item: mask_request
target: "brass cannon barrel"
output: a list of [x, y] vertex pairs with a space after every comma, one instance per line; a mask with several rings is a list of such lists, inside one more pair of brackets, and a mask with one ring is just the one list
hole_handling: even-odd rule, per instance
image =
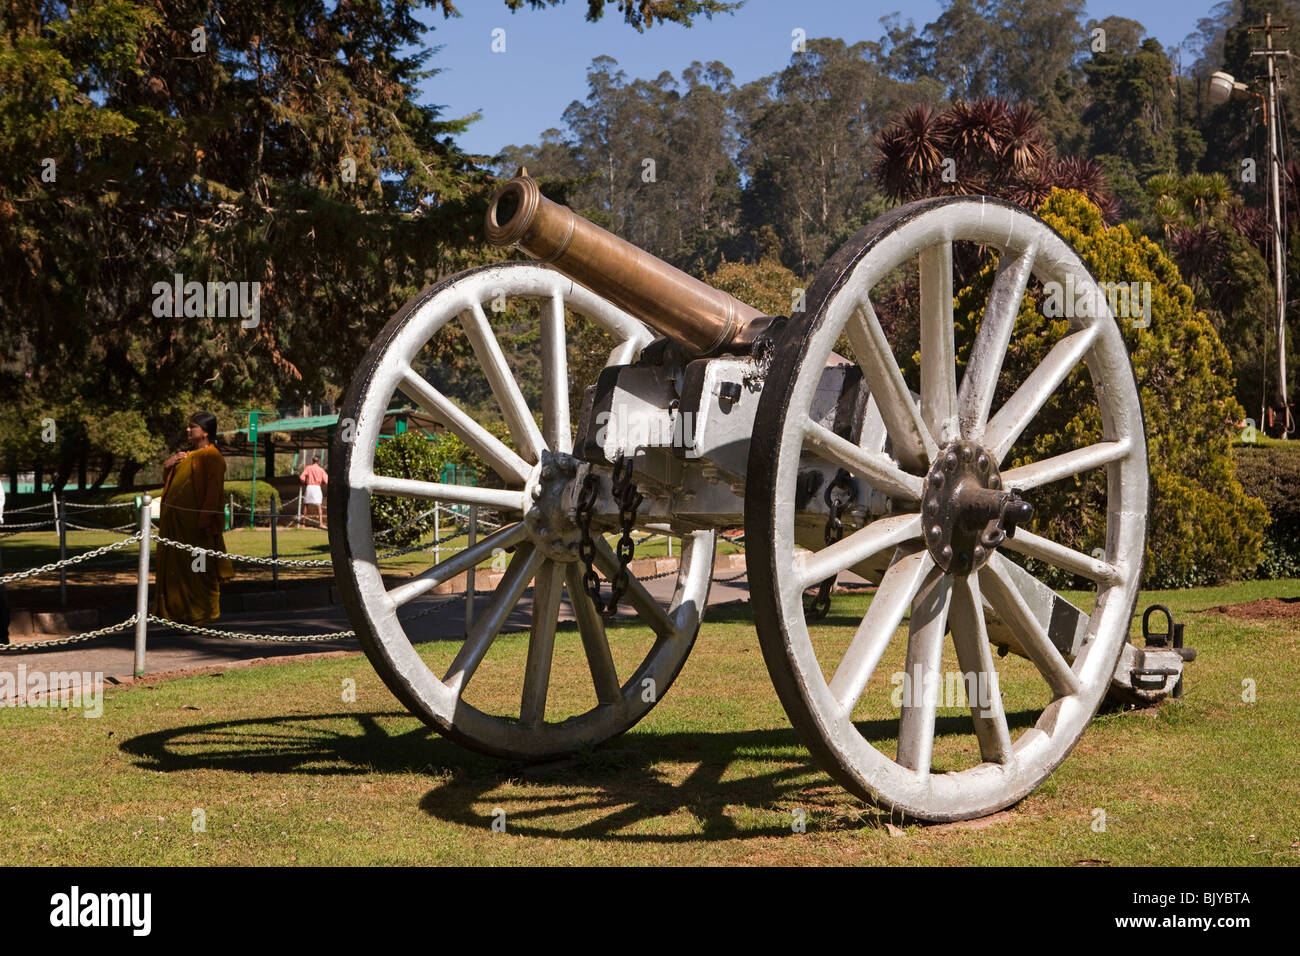
[[769, 321], [763, 313], [720, 290], [714, 288], [599, 227], [567, 208], [543, 197], [536, 182], [523, 171], [501, 187], [493, 198], [486, 215], [486, 237], [493, 245], [512, 245], [617, 305], [697, 354], [705, 355], [727, 350], [746, 351]]

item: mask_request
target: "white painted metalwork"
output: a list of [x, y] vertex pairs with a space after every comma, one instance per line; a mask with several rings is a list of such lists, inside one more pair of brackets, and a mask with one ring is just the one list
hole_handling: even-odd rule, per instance
[[[787, 404], [775, 458], [771, 573], [778, 621], [760, 631], [769, 667], [792, 720], [829, 771], [852, 791], [903, 814], [936, 821], [978, 817], [1011, 804], [1034, 789], [1071, 751], [1103, 698], [1124, 648], [1144, 557], [1148, 475], [1142, 414], [1125, 341], [1111, 313], [1075, 318], [1070, 331], [999, 408], [993, 406], [1003, 360], [1030, 277], [1094, 291], [1095, 281], [1073, 249], [1041, 220], [1015, 207], [978, 198], [958, 198], [889, 219], [879, 232], [859, 240], [863, 251], [836, 277], [812, 319], [803, 356], [787, 394], [762, 397]], [[983, 447], [998, 466], [1061, 383], [1082, 363], [1090, 374], [1104, 435], [1097, 444], [1001, 472], [1007, 488], [1026, 492], [1050, 482], [1102, 468], [1108, 480], [1105, 554], [1094, 558], [1024, 530], [1001, 546], [1096, 581], [1097, 601], [1078, 652], [1065, 653], [1052, 641], [1042, 609], [1059, 596], [997, 552], [975, 574], [943, 574], [923, 540], [920, 504], [927, 469], [948, 443], [962, 438]], [[938, 676], [946, 632], [951, 631], [961, 670], [981, 674], [991, 689], [988, 701], [970, 703], [982, 763], [954, 772], [931, 772], [936, 729], [934, 700], [905, 700], [897, 716], [897, 755], [877, 749], [853, 720], [874, 670], [909, 612], [906, 658], [909, 673]], [[835, 544], [796, 557], [797, 523], [796, 480], [810, 458], [829, 459], [892, 497], [894, 515], [878, 518]], [[837, 340], [846, 333], [890, 442], [887, 453], [853, 443], [810, 421], [810, 408]], [[873, 555], [890, 560], [875, 596], [842, 657], [831, 657], [813, 637], [823, 625], [805, 617], [805, 590], [827, 576], [864, 564]], [[920, 397], [905, 382], [870, 301], [872, 289], [894, 269], [916, 262], [920, 277]], [[959, 389], [954, 351], [952, 242], [969, 240], [1000, 251], [1000, 263]], [[1015, 637], [1014, 651], [1030, 658], [1053, 696], [1033, 727], [1012, 740], [990, 649], [990, 621]]]
[[[572, 453], [565, 317], [566, 309], [601, 325], [616, 342], [608, 364], [629, 363], [653, 337], [646, 327], [625, 312], [551, 269], [528, 263], [508, 263], [463, 273], [420, 295], [379, 335], [346, 401], [342, 417], [355, 421], [354, 441], [344, 446], [342, 480], [333, 492], [343, 498], [345, 533], [332, 539], [336, 567], [352, 621], [371, 660], [392, 691], [418, 715], [451, 738], [483, 752], [515, 758], [542, 758], [567, 754], [621, 733], [645, 715], [672, 682], [694, 641], [711, 580], [715, 532], [699, 531], [683, 535], [676, 592], [666, 609], [633, 577], [625, 598], [658, 636], [653, 647], [632, 673], [618, 673], [603, 620], [582, 587], [581, 565], [564, 557], [563, 543], [555, 541], [556, 520], [521, 520], [554, 499], [555, 470], [545, 469], [544, 456]], [[500, 509], [504, 526], [414, 578], [390, 589], [384, 585], [377, 562], [370, 510], [371, 495], [392, 495]], [[374, 472], [374, 452], [385, 412], [399, 390], [474, 449], [496, 473], [505, 489], [457, 486], [380, 476]], [[400, 607], [504, 550], [512, 551], [505, 574], [484, 605], [478, 608], [465, 640], [445, 674], [433, 672], [396, 615]], [[498, 439], [415, 369], [416, 356], [455, 318], [466, 333], [512, 438], [509, 445]], [[490, 713], [468, 704], [462, 696], [530, 583], [534, 587], [532, 624], [517, 713]], [[542, 371], [541, 424], [539, 428], [491, 328], [492, 307], [517, 299], [539, 300]], [[550, 723], [546, 715], [559, 604], [565, 590], [574, 609], [597, 703], [588, 712]], [[608, 576], [618, 564], [611, 548], [597, 535], [597, 566]]]

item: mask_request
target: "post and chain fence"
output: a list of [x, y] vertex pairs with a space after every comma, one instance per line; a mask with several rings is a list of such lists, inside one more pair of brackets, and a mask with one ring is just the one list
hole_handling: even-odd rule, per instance
[[[72, 557], [0, 576], [0, 586], [58, 571], [62, 575], [66, 568], [145, 542], [140, 554], [137, 587], [137, 612], [120, 622], [72, 636], [15, 644], [0, 644], [0, 654], [16, 654], [81, 644], [135, 628], [137, 636], [136, 676], [143, 674], [144, 632], [150, 623], [209, 638], [276, 643], [313, 643], [348, 640], [357, 637], [353, 630], [307, 635], [281, 635], [231, 631], [172, 621], [147, 611], [149, 541], [195, 554], [269, 567], [324, 568], [334, 565], [331, 559], [302, 559], [296, 556], [262, 557], [212, 549], [173, 540], [159, 534], [149, 518], [150, 496], [142, 497], [140, 530], [119, 540]], [[436, 548], [466, 534], [457, 527], [450, 534], [409, 547], [376, 554], [377, 561]], [[406, 625], [463, 599], [459, 593], [398, 620]], [[34, 527], [44, 527], [67, 519], [59, 506], [55, 519], [22, 526], [2, 526], [6, 534]], [[376, 541], [436, 512], [436, 507], [401, 525], [374, 535]], [[643, 582], [666, 578], [680, 573], [675, 568], [637, 578]], [[89, 531], [117, 531], [132, 525], [109, 528], [86, 527], [66, 521], [66, 527]], [[489, 589], [474, 588], [462, 597], [467, 602], [493, 591]], [[637, 542], [642, 544], [662, 536], [671, 544], [671, 535], [650, 532]], [[89, 509], [120, 508], [124, 505], [68, 505], [62, 506]], [[713, 578], [717, 583], [727, 583], [746, 576], [746, 570], [727, 578]], [[743, 550], [743, 535], [735, 538], [719, 538]], [[502, 528], [504, 524], [476, 518], [488, 528]], [[47, 506], [41, 505], [23, 509], [11, 509], [10, 513], [30, 512]]]

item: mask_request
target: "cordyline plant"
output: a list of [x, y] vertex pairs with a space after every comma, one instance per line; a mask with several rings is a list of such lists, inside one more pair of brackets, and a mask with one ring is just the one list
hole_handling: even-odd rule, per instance
[[1056, 156], [1040, 127], [1040, 117], [1031, 107], [991, 96], [971, 102], [959, 101], [940, 112], [922, 103], [909, 108], [898, 119], [878, 132], [874, 140], [880, 155], [872, 171], [882, 190], [892, 199], [906, 201], [941, 195], [993, 195], [1033, 210], [1056, 188], [1078, 190], [1100, 209], [1106, 222], [1116, 222], [1120, 208], [1108, 189], [1101, 167], [1093, 160]]

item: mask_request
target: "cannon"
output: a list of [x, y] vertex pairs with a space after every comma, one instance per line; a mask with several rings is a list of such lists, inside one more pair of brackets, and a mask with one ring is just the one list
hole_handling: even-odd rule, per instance
[[[1097, 283], [1071, 245], [1033, 213], [994, 198], [969, 196], [928, 199], [893, 209], [849, 240], [819, 270], [793, 314], [772, 317], [668, 265], [544, 197], [523, 169], [497, 191], [486, 214], [486, 237], [530, 258], [463, 272], [422, 291], [388, 323], [368, 352], [340, 410], [353, 429], [332, 444], [331, 547], [344, 602], [365, 651], [392, 692], [427, 724], [473, 750], [510, 759], [548, 761], [597, 745], [627, 731], [665, 695], [693, 646], [707, 601], [721, 532], [742, 527], [754, 623], [767, 669], [794, 729], [826, 771], [852, 793], [899, 816], [947, 822], [990, 814], [1027, 796], [1067, 757], [1105, 698], [1151, 704], [1180, 686], [1187, 648], [1128, 643], [1144, 560], [1149, 490], [1144, 418], [1125, 341]], [[498, 513], [497, 527], [422, 573], [392, 585], [380, 576], [372, 497], [405, 497]], [[475, 487], [377, 474], [374, 454], [387, 410], [403, 396], [465, 442], [494, 475]], [[1106, 491], [1104, 546], [1086, 554], [1028, 529], [1038, 488], [1101, 470]], [[1095, 314], [1076, 315], [1031, 373], [1009, 382], [1002, 363], [1032, 281], [1094, 292]], [[493, 560], [506, 564], [455, 646], [421, 644], [418, 619], [401, 615], [412, 601]], [[1037, 459], [1021, 442], [1063, 381], [1086, 375], [1101, 440]], [[960, 364], [954, 320], [953, 248], [967, 242], [994, 251], [997, 264], [973, 341]], [[440, 388], [427, 357], [466, 343], [507, 434], [489, 429]], [[918, 284], [919, 360], [895, 354], [871, 296], [911, 268]], [[577, 400], [570, 399], [569, 344], [580, 323], [594, 323], [611, 347], [603, 368]], [[631, 566], [637, 534], [664, 533], [677, 543], [670, 598]], [[505, 314], [533, 324], [539, 348], [524, 361], [504, 354], [492, 323]], [[528, 627], [522, 676], [492, 662], [499, 634]], [[1091, 583], [1083, 598], [1048, 586], [1045, 567]], [[653, 635], [643, 642], [609, 621], [619, 602]], [[844, 579], [876, 587], [870, 601], [833, 596]], [[577, 635], [556, 626], [566, 591]]]

